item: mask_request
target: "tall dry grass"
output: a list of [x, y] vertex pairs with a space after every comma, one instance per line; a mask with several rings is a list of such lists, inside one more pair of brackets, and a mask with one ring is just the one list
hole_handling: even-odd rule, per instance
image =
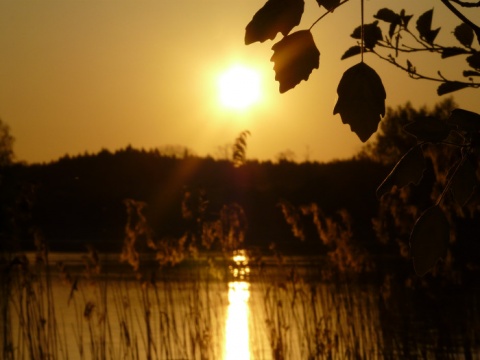
[[[321, 264], [298, 264], [277, 252], [269, 258], [258, 254], [247, 262], [232, 264], [230, 248], [243, 240], [245, 227], [242, 211], [237, 206], [225, 207], [216, 220], [195, 221], [197, 228], [177, 242], [171, 239], [153, 240], [141, 211], [144, 205], [129, 201], [129, 220], [126, 226], [125, 244], [121, 256], [114, 259], [107, 254], [99, 254], [92, 247], [83, 255], [81, 263], [52, 263], [46, 242], [40, 237], [36, 238], [37, 254], [15, 254], [2, 264], [1, 335], [1, 352], [4, 359], [222, 359], [224, 352], [229, 282], [239, 280], [249, 282], [249, 331], [251, 359], [339, 359], [472, 358], [480, 351], [480, 315], [477, 295], [465, 297], [464, 310], [456, 314], [460, 328], [455, 328], [444, 319], [441, 325], [425, 330], [426, 338], [414, 338], [423, 325], [414, 323], [423, 317], [416, 315], [413, 293], [395, 285], [393, 280], [383, 284], [381, 289], [374, 284], [354, 283], [347, 276], [340, 281], [324, 281]], [[349, 228], [342, 234], [334, 221], [330, 223], [320, 223], [324, 238], [332, 242], [331, 255], [325, 258], [326, 268], [331, 271], [333, 263], [339, 270], [365, 268], [366, 258], [356, 264], [347, 253], [352, 247]], [[223, 238], [224, 244], [216, 255], [198, 258], [198, 247], [203, 242], [211, 245]], [[146, 241], [153, 254], [146, 258], [135, 249], [139, 241]], [[313, 206], [303, 212], [316, 216], [320, 214]], [[455, 330], [452, 334], [441, 333], [444, 329]], [[188, 215], [201, 220], [201, 211], [195, 215]], [[337, 239], [331, 237], [339, 230]], [[422, 299], [427, 305], [431, 299]]]

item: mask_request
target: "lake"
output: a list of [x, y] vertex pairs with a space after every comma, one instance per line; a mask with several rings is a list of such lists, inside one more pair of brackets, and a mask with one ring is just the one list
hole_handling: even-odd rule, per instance
[[18, 258], [5, 266], [2, 284], [9, 295], [3, 298], [3, 322], [2, 351], [5, 359], [258, 359], [466, 359], [480, 359], [480, 321], [478, 288], [448, 288], [438, 291], [421, 288], [421, 282], [407, 287], [393, 275], [380, 282], [348, 277], [327, 280], [321, 273], [321, 258], [290, 257], [254, 259], [240, 249], [227, 258], [217, 255], [186, 261], [179, 266], [159, 268], [151, 258], [141, 257], [139, 269], [134, 270], [118, 261], [119, 255], [73, 254], [49, 254], [47, 267], [44, 261], [36, 262], [34, 253]]

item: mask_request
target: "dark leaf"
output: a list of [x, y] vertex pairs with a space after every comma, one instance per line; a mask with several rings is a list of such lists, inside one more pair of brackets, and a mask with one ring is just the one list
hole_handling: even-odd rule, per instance
[[439, 207], [436, 204], [425, 211], [416, 222], [410, 237], [410, 245], [412, 253], [414, 267], [417, 275], [422, 276], [434, 267], [439, 258], [445, 258], [450, 236], [450, 227], [447, 218]]
[[465, 23], [463, 23], [459, 25], [454, 29], [454, 35], [459, 42], [464, 46], [467, 47], [471, 47], [474, 37], [474, 33], [471, 27]]
[[414, 66], [413, 65], [410, 61], [410, 60], [407, 59], [407, 70], [409, 75], [415, 75], [417, 72], [417, 68]]
[[419, 32], [421, 39], [432, 45], [440, 29], [440, 28], [433, 30], [431, 28], [433, 13], [433, 9], [427, 11], [420, 16], [417, 21], [417, 29]]
[[[354, 56], [360, 54], [361, 54], [361, 47], [359, 46], [352, 46], [342, 55], [341, 60], [343, 60], [352, 56]], [[365, 48], [364, 51], [366, 50]]]
[[293, 28], [299, 24], [304, 10], [304, 0], [268, 0], [265, 4], [254, 16], [246, 28], [245, 39], [245, 44], [250, 44], [257, 41], [263, 42], [268, 39], [274, 39], [279, 32], [286, 36]]
[[442, 58], [446, 58], [454, 56], [468, 53], [468, 51], [463, 48], [455, 47], [447, 47], [443, 49], [442, 54]]
[[460, 206], [464, 206], [468, 201], [472, 195], [474, 191], [476, 186], [478, 185], [475, 168], [469, 160], [465, 158], [465, 160], [458, 169], [453, 175], [454, 176], [452, 180], [450, 189], [456, 201]]
[[403, 8], [400, 14], [401, 20], [404, 27], [407, 28], [410, 20], [413, 16], [414, 15], [405, 15], [405, 12]]
[[469, 84], [455, 81], [447, 81], [449, 82], [442, 83], [437, 89], [437, 93], [438, 95], [442, 95], [469, 87]]
[[437, 142], [444, 140], [449, 134], [452, 129], [452, 125], [433, 117], [425, 117], [407, 124], [404, 128], [405, 131], [415, 136], [418, 141]]
[[450, 123], [457, 126], [459, 130], [464, 131], [468, 133], [480, 131], [480, 115], [474, 112], [469, 111], [462, 109], [454, 109], [451, 113], [449, 120]]
[[274, 63], [274, 68], [276, 75], [275, 80], [279, 81], [279, 89], [281, 94], [294, 87], [303, 80], [307, 80], [311, 72], [319, 67], [320, 54], [314, 42], [311, 32], [308, 30], [303, 30], [291, 34], [285, 37], [280, 41], [272, 46], [274, 53], [271, 58]]
[[387, 8], [383, 8], [379, 10], [375, 16], [374, 14], [374, 18], [390, 23], [395, 23], [399, 24], [401, 19], [400, 16], [393, 11]]
[[425, 168], [425, 160], [420, 146], [415, 146], [408, 151], [397, 163], [394, 168], [377, 189], [376, 192], [377, 198], [381, 197], [395, 186], [399, 188], [402, 188], [410, 184], [418, 185], [423, 176]]
[[[396, 23], [391, 23], [389, 27], [389, 36], [391, 39], [394, 34], [396, 29], [396, 27], [399, 25]], [[398, 44], [399, 34], [397, 37], [397, 43], [396, 47], [398, 50]]]
[[390, 23], [389, 30], [389, 37], [391, 38], [394, 34], [397, 26], [401, 25], [402, 20], [401, 16], [390, 9], [386, 8], [383, 8], [378, 11], [376, 15], [374, 15], [374, 18]]
[[407, 59], [407, 70], [409, 74], [414, 74], [416, 73], [416, 69], [411, 62]]
[[473, 71], [467, 70], [465, 71], [463, 71], [463, 76], [467, 77], [474, 76], [480, 76], [480, 72]]
[[466, 58], [466, 60], [471, 67], [477, 70], [480, 70], [480, 52], [478, 52]]
[[[364, 25], [364, 46], [369, 49], [373, 49], [377, 42], [383, 40], [383, 36], [380, 28], [378, 25], [378, 21], [372, 22], [374, 23]], [[355, 28], [351, 36], [356, 39], [361, 39], [361, 26], [357, 26], [359, 27]]]
[[319, 6], [323, 6], [325, 8], [330, 11], [330, 10], [334, 9], [340, 4], [340, 0], [316, 0]]
[[337, 89], [338, 99], [334, 109], [334, 114], [340, 113], [341, 118], [343, 123], [351, 125], [351, 130], [356, 133], [362, 142], [367, 141], [372, 134], [376, 132], [381, 117], [385, 115], [385, 103], [386, 93], [380, 77], [373, 69], [361, 61], [347, 70], [343, 75], [340, 81]]

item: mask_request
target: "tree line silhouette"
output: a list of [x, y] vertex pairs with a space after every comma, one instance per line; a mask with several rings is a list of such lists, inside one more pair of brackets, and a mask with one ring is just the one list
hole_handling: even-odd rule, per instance
[[[378, 186], [416, 139], [402, 130], [405, 126], [430, 116], [446, 122], [455, 106], [453, 100], [447, 99], [433, 108], [414, 109], [408, 104], [388, 110], [377, 136], [355, 158], [330, 163], [246, 160], [247, 132], [242, 132], [236, 142], [235, 156], [232, 161], [201, 157], [186, 153], [179, 157], [156, 150], [140, 150], [129, 147], [112, 152], [104, 149], [98, 153], [64, 157], [50, 163], [29, 165], [12, 162], [1, 167], [1, 245], [12, 251], [34, 249], [34, 237], [42, 236], [53, 251], [85, 251], [87, 245], [102, 251], [121, 252], [127, 234], [134, 236], [142, 230], [148, 241], [134, 243], [138, 251], [147, 251], [156, 242], [164, 248], [184, 241], [187, 248], [219, 251], [240, 246], [267, 252], [273, 250], [288, 254], [309, 254], [326, 255], [335, 270], [359, 272], [373, 269], [373, 264], [412, 271], [410, 231], [419, 215], [433, 205], [441, 192], [443, 200], [441, 206], [452, 233], [434, 273], [455, 275], [455, 271], [478, 270], [480, 250], [479, 191], [463, 193], [463, 203], [458, 202], [458, 194], [444, 191], [452, 159], [451, 148], [432, 145], [426, 147], [421, 180], [417, 183], [394, 184], [387, 189]], [[138, 228], [131, 214], [142, 219], [143, 230]], [[475, 187], [478, 182], [478, 172], [467, 188]], [[383, 196], [377, 198], [379, 189]]]
[[73, 157], [64, 157], [52, 163], [30, 165], [16, 164], [3, 170], [2, 203], [2, 227], [16, 240], [12, 245], [24, 248], [31, 244], [31, 229], [39, 229], [52, 248], [64, 250], [83, 250], [85, 243], [91, 243], [99, 249], [118, 250], [121, 245], [126, 221], [125, 198], [147, 203], [144, 211], [149, 224], [157, 237], [179, 236], [189, 224], [182, 216], [182, 202], [186, 191], [195, 194], [202, 192], [207, 203], [206, 218], [217, 215], [224, 204], [236, 203], [243, 207], [248, 220], [247, 245], [267, 248], [271, 242], [282, 244], [292, 252], [299, 244], [292, 237], [278, 204], [281, 199], [296, 205], [315, 202], [329, 214], [345, 207], [358, 222], [358, 231], [371, 237], [373, 233], [369, 229], [369, 220], [376, 212], [375, 188], [388, 171], [386, 166], [366, 159], [342, 161], [322, 164], [313, 162], [297, 163], [283, 161], [278, 163], [249, 161], [237, 168], [231, 161], [189, 156], [183, 158], [167, 157], [154, 150], [148, 151], [127, 147], [115, 152], [104, 150], [96, 154], [86, 154]]

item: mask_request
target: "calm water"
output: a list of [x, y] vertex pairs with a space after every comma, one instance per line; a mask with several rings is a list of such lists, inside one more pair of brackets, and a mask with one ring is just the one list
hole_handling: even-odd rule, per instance
[[448, 294], [441, 298], [393, 286], [388, 289], [371, 284], [313, 282], [316, 267], [302, 265], [292, 266], [295, 262], [259, 267], [251, 263], [244, 253], [238, 252], [230, 261], [201, 266], [184, 266], [179, 269], [155, 272], [151, 269], [125, 272], [115, 262], [105, 261], [101, 270], [97, 272], [93, 262], [75, 255], [50, 256], [51, 263], [61, 261], [67, 266], [59, 270], [51, 270], [47, 283], [45, 274], [34, 268], [31, 276], [18, 276], [11, 284], [10, 308], [11, 336], [15, 358], [27, 359], [39, 348], [45, 349], [45, 358], [70, 359], [259, 359], [382, 359], [387, 358], [432, 359], [441, 358], [464, 359], [480, 359], [480, 316], [478, 310], [478, 293]]

